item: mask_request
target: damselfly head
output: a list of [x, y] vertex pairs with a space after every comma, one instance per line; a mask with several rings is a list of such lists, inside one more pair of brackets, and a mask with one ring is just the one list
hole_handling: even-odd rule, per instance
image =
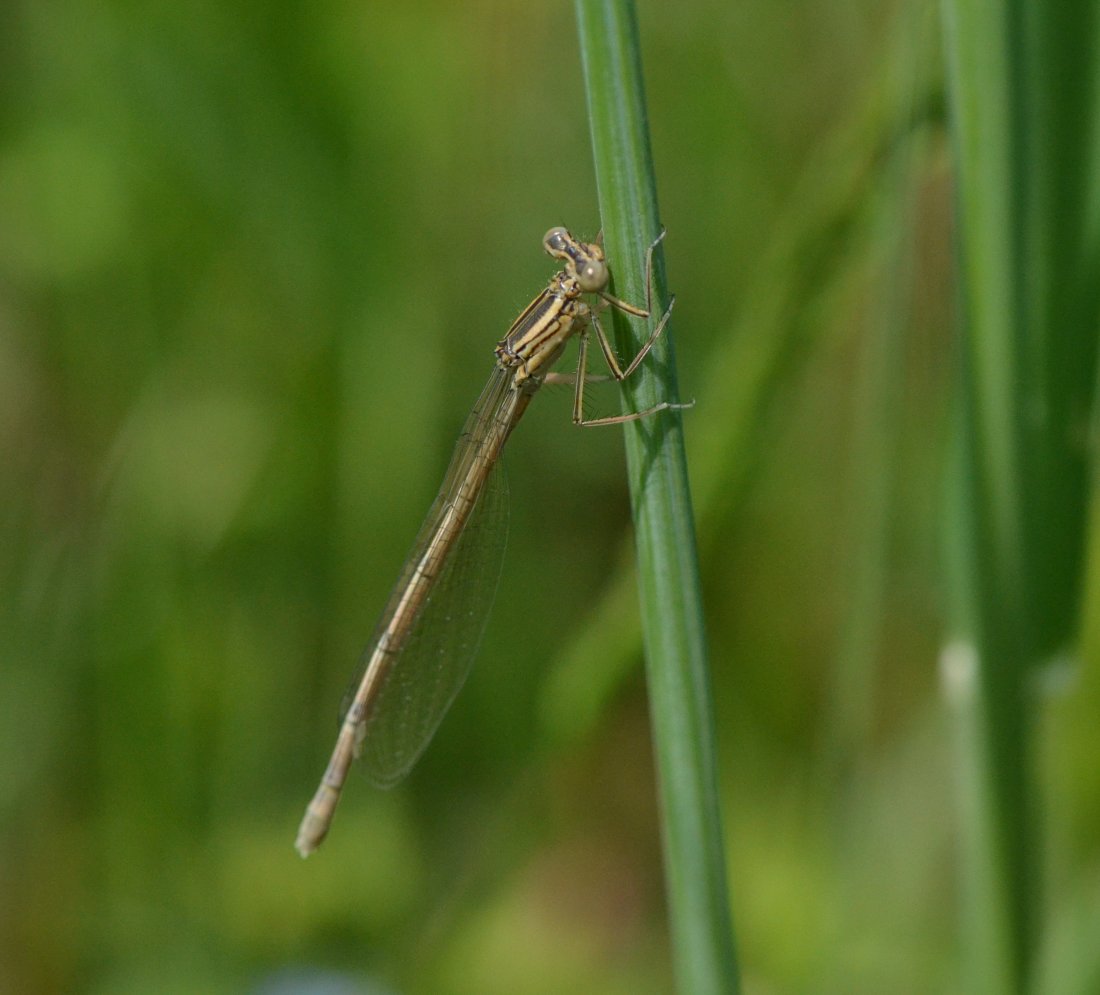
[[581, 290], [586, 293], [595, 293], [604, 289], [608, 282], [609, 277], [602, 247], [595, 243], [590, 244], [577, 241], [565, 228], [556, 227], [549, 230], [544, 237], [544, 247], [548, 254], [566, 262], [568, 271], [576, 278]]

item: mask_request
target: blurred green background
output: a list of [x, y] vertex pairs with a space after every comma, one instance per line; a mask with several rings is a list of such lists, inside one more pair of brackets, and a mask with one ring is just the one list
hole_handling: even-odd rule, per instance
[[[553, 271], [538, 242], [552, 224], [592, 236], [599, 225], [572, 11], [567, 5], [496, 2], [103, 4], [17, 0], [0, 8], [0, 791], [0, 992], [669, 992], [671, 979], [620, 432], [573, 429], [568, 389], [546, 389], [508, 445], [512, 527], [500, 593], [475, 670], [420, 766], [392, 793], [353, 780], [329, 841], [306, 863], [292, 851], [294, 830], [335, 739], [337, 706], [491, 362], [494, 342]], [[935, 15], [920, 4], [746, 3], [643, 4], [642, 41], [682, 392], [699, 403], [685, 415], [707, 599], [731, 885], [747, 992], [916, 993], [959, 990], [950, 725], [935, 663], [944, 635], [938, 531], [952, 368], [949, 180]], [[1041, 761], [1050, 875], [1048, 957], [1065, 965], [1100, 920], [1100, 748], [1095, 667], [1084, 666], [1071, 689], [1046, 687]], [[1095, 619], [1088, 617], [1083, 660], [1095, 660]]]

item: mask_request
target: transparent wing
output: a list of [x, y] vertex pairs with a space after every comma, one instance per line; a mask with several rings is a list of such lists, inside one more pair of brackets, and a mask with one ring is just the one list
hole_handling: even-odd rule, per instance
[[[507, 487], [498, 452], [527, 402], [509, 391], [510, 376], [498, 375], [491, 379], [466, 423], [440, 492], [427, 517], [370, 646], [363, 654], [359, 677], [344, 698], [342, 719], [381, 640], [386, 638], [391, 656], [371, 693], [369, 706], [357, 731], [356, 752], [368, 777], [379, 787], [390, 787], [403, 778], [423, 753], [466, 678], [481, 640], [500, 577], [507, 532]], [[403, 612], [411, 616], [398, 632], [392, 631], [393, 618]], [[465, 508], [460, 527], [454, 527], [455, 508]]]

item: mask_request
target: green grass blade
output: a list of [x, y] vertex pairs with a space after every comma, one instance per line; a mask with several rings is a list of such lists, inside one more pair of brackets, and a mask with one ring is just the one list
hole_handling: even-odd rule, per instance
[[[736, 992], [738, 984], [716, 781], [714, 729], [694, 529], [679, 412], [666, 412], [625, 426], [634, 515], [651, 712], [659, 781], [674, 963], [680, 991], [693, 995]], [[644, 300], [644, 252], [660, 229], [644, 105], [638, 37], [632, 4], [623, 0], [578, 0], [576, 5], [605, 241], [618, 282], [614, 292], [632, 302]], [[630, 410], [677, 399], [671, 335], [666, 333], [638, 374], [624, 388]], [[654, 276], [653, 322], [668, 304], [661, 253], [657, 252]], [[626, 322], [616, 320], [616, 339], [622, 355], [631, 356], [638, 346]]]
[[955, 575], [954, 624], [965, 643], [950, 654], [960, 710], [965, 908], [971, 991], [1022, 992], [1031, 989], [1037, 943], [1038, 874], [1034, 830], [1036, 801], [1032, 778], [1036, 668], [1073, 643], [1078, 623], [1084, 555], [1088, 462], [1086, 442], [1096, 368], [1098, 295], [1095, 150], [1089, 142], [1098, 102], [1094, 4], [972, 4], [947, 0], [944, 10], [952, 134], [957, 166], [958, 249], [962, 350], [949, 548]]

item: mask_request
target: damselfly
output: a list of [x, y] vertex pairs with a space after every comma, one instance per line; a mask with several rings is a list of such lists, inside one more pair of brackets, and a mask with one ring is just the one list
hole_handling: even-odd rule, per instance
[[[369, 647], [361, 659], [361, 676], [353, 685], [330, 763], [300, 825], [296, 846], [303, 858], [315, 850], [327, 834], [352, 762], [359, 757], [373, 782], [385, 788], [402, 779], [423, 752], [469, 672], [494, 595], [503, 553], [505, 510], [502, 477], [496, 469], [503, 446], [535, 393], [544, 383], [572, 379], [549, 371], [572, 336], [580, 340], [573, 407], [573, 423], [583, 426], [617, 424], [683, 405], [664, 402], [640, 412], [593, 419], [584, 419], [588, 332], [592, 328], [614, 379], [622, 382], [636, 370], [667, 324], [674, 297], [644, 345], [625, 369], [620, 365], [598, 315], [608, 305], [635, 317], [650, 317], [653, 253], [664, 232], [649, 246], [646, 258], [646, 308], [636, 307], [608, 293], [609, 272], [601, 244], [577, 241], [564, 227], [547, 232], [542, 245], [564, 267], [520, 315], [496, 347], [496, 367], [467, 420], [438, 495], [427, 516]], [[582, 295], [596, 295], [598, 303], [590, 307]]]

